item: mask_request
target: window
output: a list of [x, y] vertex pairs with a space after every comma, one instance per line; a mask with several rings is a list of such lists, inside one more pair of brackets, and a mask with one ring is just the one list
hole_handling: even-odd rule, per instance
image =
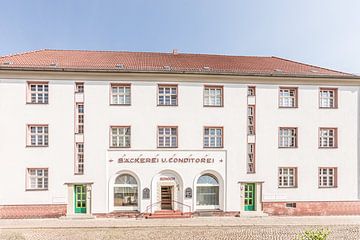
[[319, 95], [319, 102], [320, 108], [337, 108], [337, 89], [320, 88]]
[[48, 125], [28, 125], [28, 130], [27, 145], [30, 146], [48, 146], [48, 136], [49, 138], [48, 131]]
[[280, 128], [279, 131], [279, 147], [282, 148], [296, 148], [297, 146], [297, 128]]
[[210, 174], [205, 174], [201, 176], [200, 176], [197, 182], [196, 191], [196, 204], [198, 208], [208, 208], [212, 209], [219, 208], [219, 183], [216, 177]]
[[177, 104], [177, 86], [175, 85], [159, 85], [158, 88], [158, 105], [161, 106], [176, 106]]
[[247, 173], [255, 173], [255, 144], [253, 143], [248, 143], [247, 156]]
[[27, 101], [28, 103], [41, 104], [48, 104], [49, 90], [48, 83], [30, 83], [32, 82], [28, 83], [28, 92]]
[[221, 127], [205, 127], [204, 130], [204, 147], [207, 148], [222, 148], [223, 146], [223, 128]]
[[297, 106], [297, 88], [287, 88], [281, 87], [279, 90], [279, 107], [286, 108], [296, 108]]
[[320, 128], [319, 133], [319, 147], [322, 148], [336, 148], [337, 146], [337, 128]]
[[75, 159], [76, 157], [75, 166], [75, 174], [79, 174], [80, 175], [84, 174], [84, 143], [76, 143], [76, 154]]
[[131, 89], [130, 85], [124, 85], [112, 84], [111, 87], [111, 104], [114, 105], [130, 105], [131, 103]]
[[248, 86], [248, 96], [255, 96], [256, 92], [256, 90], [255, 86]]
[[328, 188], [337, 187], [337, 168], [331, 167], [320, 167], [319, 170], [319, 187], [322, 188]]
[[75, 92], [78, 93], [83, 93], [84, 91], [84, 83], [80, 82], [76, 82], [75, 85]]
[[130, 146], [130, 135], [131, 137], [130, 127], [127, 126], [123, 127], [117, 127], [113, 126], [115, 127], [111, 127], [111, 147], [118, 148], [129, 148]]
[[84, 134], [84, 104], [82, 103], [77, 103], [76, 106], [76, 133], [82, 134], [83, 132]]
[[255, 135], [255, 105], [249, 105], [248, 108], [248, 135]]
[[37, 168], [39, 169], [32, 168], [28, 168], [27, 171], [27, 189], [30, 190], [47, 190], [48, 188], [48, 169], [44, 168]]
[[158, 127], [158, 147], [165, 148], [176, 148], [177, 146], [178, 141], [177, 132], [177, 127]]
[[114, 207], [120, 207], [125, 208], [136, 209], [138, 205], [138, 184], [135, 178], [132, 176], [128, 174], [122, 174], [116, 178], [114, 188]]
[[285, 167], [280, 167], [279, 170], [279, 177], [278, 186], [281, 188], [286, 188], [297, 187], [297, 168], [292, 168], [294, 167], [289, 168]]
[[223, 87], [213, 86], [205, 86], [204, 91], [204, 106], [214, 106], [219, 107], [223, 106]]

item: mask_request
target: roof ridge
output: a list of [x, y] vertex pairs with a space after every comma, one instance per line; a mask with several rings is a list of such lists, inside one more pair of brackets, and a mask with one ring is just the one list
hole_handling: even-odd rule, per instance
[[38, 50], [34, 50], [21, 52], [10, 54], [5, 55], [1, 56], [0, 55], [0, 59], [3, 58], [17, 56], [19, 56], [32, 53], [43, 51], [45, 51], [48, 49], [36, 49]]
[[270, 56], [273, 58], [279, 59], [285, 61], [294, 63], [306, 66], [317, 68], [333, 72], [337, 72], [338, 73], [347, 75], [356, 76], [355, 74], [348, 73], [337, 70], [335, 70], [327, 68], [314, 65], [300, 62], [288, 59], [275, 56]]
[[[123, 53], [147, 53], [162, 54], [173, 55], [173, 53], [171, 52], [166, 52], [146, 51], [137, 51], [117, 50], [98, 50], [78, 49], [43, 49], [41, 50], [50, 51], [66, 51], [73, 52], [77, 51], [82, 52], [104, 52]], [[216, 56], [235, 57], [246, 57], [265, 58], [270, 58], [273, 56], [266, 56], [246, 55], [233, 55], [223, 54], [203, 53], [198, 53], [182, 52], [178, 52], [178, 53], [174, 55], [191, 55], [210, 56]]]

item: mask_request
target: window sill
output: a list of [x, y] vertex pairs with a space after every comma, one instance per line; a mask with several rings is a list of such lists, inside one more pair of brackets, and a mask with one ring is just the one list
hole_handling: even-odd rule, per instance
[[113, 106], [131, 106], [131, 104], [113, 104], [111, 103], [108, 105]]
[[31, 105], [49, 105], [49, 103], [38, 103], [26, 102], [26, 104]]
[[48, 145], [40, 145], [42, 146], [38, 145], [40, 146], [36, 145], [26, 145], [26, 148], [39, 148], [43, 147], [46, 148], [50, 146]]
[[120, 147], [109, 146], [109, 149], [130, 149], [131, 147], [132, 146]]
[[28, 192], [37, 191], [47, 191], [50, 189], [25, 189], [25, 191], [30, 191]]

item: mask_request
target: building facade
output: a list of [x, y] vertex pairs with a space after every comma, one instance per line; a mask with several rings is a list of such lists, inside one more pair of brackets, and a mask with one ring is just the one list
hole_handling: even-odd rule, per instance
[[217, 55], [80, 51], [41, 50], [33, 52], [0, 57], [0, 133], [0, 161], [3, 171], [0, 177], [0, 218], [27, 217], [46, 217], [82, 215], [106, 216], [148, 213], [164, 210], [197, 213], [204, 212], [221, 215], [260, 215], [264, 214], [287, 215], [360, 214], [359, 189], [359, 77], [343, 73], [272, 57], [237, 57]]

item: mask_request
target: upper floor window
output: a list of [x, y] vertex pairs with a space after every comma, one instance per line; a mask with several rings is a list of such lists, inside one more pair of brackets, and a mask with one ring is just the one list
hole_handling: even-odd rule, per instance
[[27, 171], [27, 184], [26, 188], [29, 190], [47, 190], [48, 188], [48, 169], [46, 168], [28, 168]]
[[322, 188], [326, 188], [337, 187], [337, 168], [331, 167], [320, 167], [319, 170], [319, 187]]
[[297, 187], [297, 168], [293, 167], [280, 167], [279, 169], [278, 182], [278, 186], [282, 188], [286, 188]]
[[337, 108], [337, 95], [338, 97], [337, 91], [339, 91], [335, 88], [320, 88], [319, 95], [319, 102], [320, 108]]
[[297, 128], [285, 128], [281, 127], [279, 130], [279, 147], [282, 148], [296, 148], [297, 146]]
[[204, 91], [204, 106], [214, 106], [219, 107], [223, 106], [223, 87], [221, 86], [205, 86]]
[[293, 88], [281, 87], [279, 90], [279, 107], [286, 108], [296, 108], [297, 106], [297, 88]]
[[255, 105], [249, 105], [248, 108], [248, 135], [255, 135]]
[[110, 134], [112, 135], [110, 136], [111, 142], [111, 147], [118, 148], [129, 148], [130, 146], [130, 141], [131, 131], [129, 126], [112, 126], [111, 129]]
[[76, 147], [75, 165], [75, 174], [80, 174], [78, 175], [84, 174], [84, 143], [76, 143], [75, 147]]
[[84, 104], [82, 103], [78, 103], [80, 104], [76, 104], [76, 133], [80, 133], [80, 134], [84, 133]]
[[27, 101], [28, 103], [41, 104], [46, 104], [48, 103], [49, 93], [49, 88], [48, 83], [35, 83], [29, 82], [28, 85], [28, 92]]
[[159, 85], [158, 88], [158, 105], [161, 106], [175, 106], [179, 103], [177, 103], [178, 99], [178, 95], [177, 86], [175, 85]]
[[111, 87], [111, 104], [114, 105], [130, 105], [131, 103], [131, 86], [127, 84], [128, 85], [120, 84], [112, 84]]
[[178, 143], [178, 136], [177, 127], [158, 127], [158, 147], [169, 148], [176, 148]]
[[207, 148], [222, 148], [223, 146], [223, 128], [221, 127], [205, 127], [204, 130], [204, 147]]
[[27, 146], [48, 146], [48, 140], [49, 136], [48, 129], [48, 125], [28, 125], [27, 130], [28, 131], [27, 135]]
[[84, 91], [84, 83], [82, 82], [76, 82], [75, 85], [75, 91], [78, 93], [83, 93]]
[[256, 90], [255, 86], [248, 86], [248, 91], [247, 95], [250, 96], [255, 96], [256, 94]]
[[336, 148], [337, 146], [337, 128], [320, 128], [319, 131], [319, 147], [322, 148]]

